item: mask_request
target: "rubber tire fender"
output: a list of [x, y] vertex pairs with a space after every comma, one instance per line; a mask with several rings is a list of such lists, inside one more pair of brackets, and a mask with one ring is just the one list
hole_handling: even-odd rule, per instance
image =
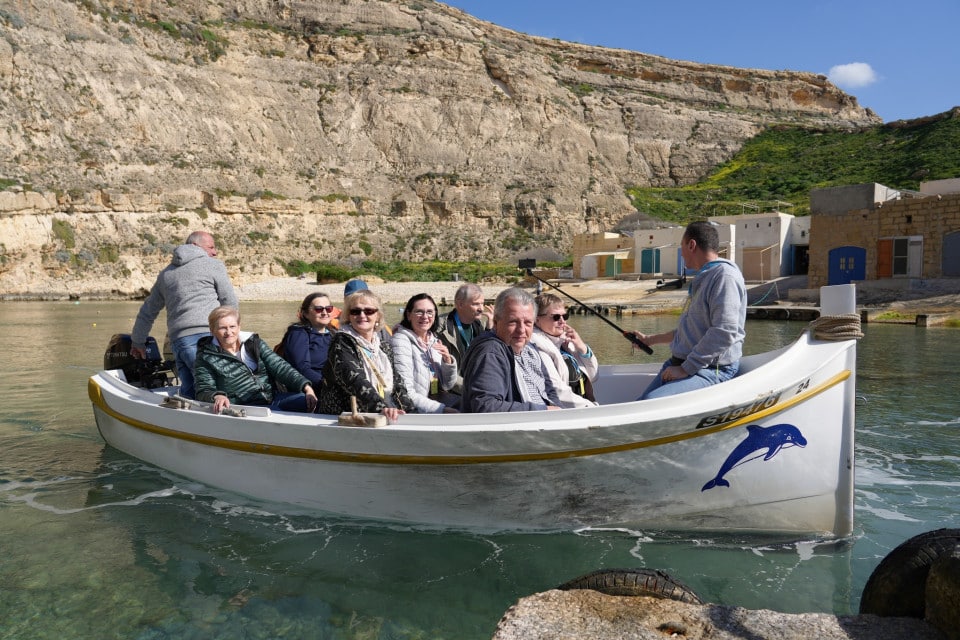
[[941, 555], [951, 554], [960, 542], [960, 529], [943, 528], [914, 536], [901, 544], [888, 554], [873, 571], [864, 588], [861, 598], [859, 613], [883, 616], [909, 617], [923, 619], [925, 615], [925, 587], [931, 566]]
[[609, 595], [622, 596], [648, 596], [694, 604], [702, 604], [701, 598], [689, 587], [662, 571], [644, 568], [634, 568], [632, 569], [601, 569], [573, 579], [558, 586], [559, 590], [590, 589]]

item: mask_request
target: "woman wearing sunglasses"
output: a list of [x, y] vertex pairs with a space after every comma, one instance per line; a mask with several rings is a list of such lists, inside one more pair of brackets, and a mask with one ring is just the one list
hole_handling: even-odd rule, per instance
[[401, 414], [414, 411], [414, 405], [400, 377], [395, 372], [393, 349], [388, 339], [383, 339], [380, 329], [383, 323], [382, 306], [378, 297], [366, 288], [350, 294], [345, 299], [340, 329], [334, 333], [323, 372], [323, 378], [319, 394], [318, 412], [335, 415], [352, 410], [351, 397], [355, 397], [358, 411], [366, 413], [381, 413], [393, 422]]
[[418, 413], [452, 413], [457, 411], [453, 407], [460, 398], [449, 393], [457, 381], [457, 363], [447, 346], [436, 336], [439, 322], [437, 305], [429, 294], [421, 293], [411, 297], [405, 307], [403, 319], [393, 335], [391, 342], [395, 352], [397, 371], [407, 386]]
[[566, 323], [569, 316], [563, 300], [551, 293], [544, 293], [536, 297], [538, 313], [530, 343], [539, 351], [547, 373], [558, 393], [562, 408], [595, 406], [592, 383], [597, 378], [598, 362], [590, 347], [586, 344], [573, 327]]
[[274, 350], [283, 357], [311, 382], [313, 388], [319, 391], [322, 374], [335, 328], [334, 319], [337, 308], [331, 305], [328, 295], [320, 292], [315, 292], [308, 295], [302, 302], [298, 311], [298, 321], [288, 327], [281, 342]]

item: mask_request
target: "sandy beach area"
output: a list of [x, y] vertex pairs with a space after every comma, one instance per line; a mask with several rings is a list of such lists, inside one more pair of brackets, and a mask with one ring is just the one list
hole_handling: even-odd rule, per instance
[[[621, 306], [626, 312], [635, 314], [656, 313], [682, 308], [688, 294], [686, 289], [667, 288], [657, 291], [655, 280], [620, 280], [601, 279], [559, 283], [562, 292], [590, 305]], [[922, 313], [960, 315], [960, 280], [927, 282], [925, 287], [916, 290], [904, 289], [895, 290], [866, 287], [858, 290], [858, 304], [879, 312], [885, 310], [910, 315]], [[327, 293], [334, 304], [342, 304], [344, 282], [319, 284], [311, 278], [281, 277], [236, 287], [240, 301], [300, 301], [308, 294], [315, 291]], [[376, 277], [367, 277], [368, 287], [379, 296], [384, 304], [403, 306], [412, 295], [428, 292], [440, 306], [452, 306], [455, 293], [463, 281], [411, 282], [386, 282]], [[780, 279], [779, 299], [765, 295], [774, 282], [747, 285], [752, 305], [758, 300], [768, 300], [767, 304], [816, 306], [816, 298], [791, 301], [787, 295], [790, 279]], [[486, 299], [491, 300], [514, 283], [501, 282], [481, 284]], [[523, 283], [532, 292], [535, 288], [533, 283]], [[561, 294], [570, 305], [575, 303]]]
[[[648, 306], [654, 309], [681, 307], [687, 291], [674, 289], [656, 292], [655, 281], [630, 281], [594, 280], [560, 284], [561, 290], [583, 302], [591, 304], [637, 306]], [[237, 293], [240, 301], [300, 301], [311, 292], [325, 292], [334, 304], [341, 304], [345, 282], [319, 284], [310, 278], [285, 277], [266, 280], [237, 287]], [[416, 282], [386, 282], [370, 277], [367, 282], [370, 289], [378, 295], [384, 304], [395, 305], [404, 305], [411, 296], [424, 292], [429, 293], [441, 306], [452, 305], [456, 290], [465, 283], [461, 281]], [[486, 299], [494, 299], [502, 290], [514, 285], [504, 282], [480, 284]], [[526, 283], [521, 285], [531, 290], [536, 289], [533, 284]]]

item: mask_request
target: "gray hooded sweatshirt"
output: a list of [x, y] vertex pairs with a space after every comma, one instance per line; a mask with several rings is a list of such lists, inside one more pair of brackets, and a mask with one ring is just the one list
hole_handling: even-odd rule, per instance
[[167, 334], [171, 343], [181, 337], [209, 331], [208, 317], [210, 312], [223, 305], [239, 308], [238, 300], [222, 261], [208, 256], [203, 248], [190, 244], [183, 244], [175, 249], [170, 265], [160, 272], [150, 294], [141, 307], [136, 318], [131, 337], [132, 345], [143, 349], [153, 323], [161, 310], [166, 306], [167, 314]]

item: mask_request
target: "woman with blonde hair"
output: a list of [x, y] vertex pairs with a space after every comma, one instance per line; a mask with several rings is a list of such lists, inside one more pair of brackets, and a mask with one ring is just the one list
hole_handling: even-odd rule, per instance
[[319, 413], [336, 414], [352, 411], [351, 397], [356, 398], [358, 412], [381, 413], [392, 421], [404, 413], [414, 411], [414, 405], [400, 377], [395, 374], [394, 354], [389, 339], [385, 339], [380, 330], [384, 323], [381, 300], [367, 288], [350, 293], [345, 299], [340, 329], [334, 334], [323, 371], [323, 380], [319, 395]]
[[586, 344], [575, 329], [566, 322], [569, 317], [564, 301], [553, 293], [541, 293], [536, 299], [538, 311], [531, 343], [540, 353], [546, 370], [558, 393], [562, 408], [570, 408], [595, 406], [592, 385], [598, 374], [598, 362], [590, 347]]
[[[210, 312], [208, 319], [211, 335], [200, 339], [194, 369], [196, 388], [196, 399], [213, 403], [214, 411], [219, 414], [233, 404], [266, 405], [279, 410], [310, 412], [317, 406], [317, 397], [309, 381], [268, 346], [256, 333], [240, 331], [240, 313], [235, 307], [221, 306]], [[280, 385], [289, 390], [295, 389], [299, 392], [278, 390]]]

